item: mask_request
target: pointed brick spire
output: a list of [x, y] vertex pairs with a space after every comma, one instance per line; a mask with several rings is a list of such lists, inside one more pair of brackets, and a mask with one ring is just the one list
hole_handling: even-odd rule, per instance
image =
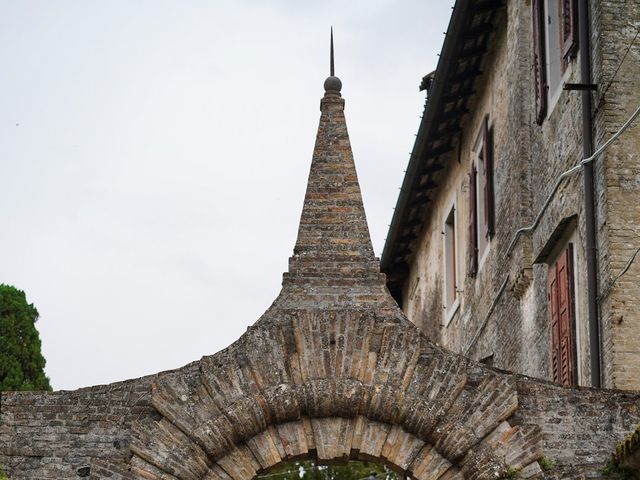
[[[321, 115], [294, 254], [290, 261], [290, 275], [324, 275], [340, 277], [362, 275], [365, 271], [379, 273], [379, 265], [374, 256], [348, 134], [344, 113], [344, 102], [340, 93], [342, 85], [338, 78], [332, 75], [324, 83], [325, 94], [321, 101]], [[331, 46], [331, 67], [333, 67], [333, 40]]]
[[[267, 322], [269, 318], [289, 318], [279, 316], [284, 312], [295, 315], [302, 311], [314, 312], [322, 316], [329, 311], [375, 311], [375, 315], [391, 314], [403, 318], [401, 312], [386, 288], [385, 275], [380, 272], [379, 260], [375, 257], [367, 223], [344, 114], [344, 102], [340, 93], [342, 86], [341, 80], [332, 74], [324, 82], [325, 93], [320, 104], [321, 114], [294, 253], [289, 260], [289, 270], [283, 275], [283, 287], [278, 297], [263, 317]], [[330, 72], [333, 73], [333, 55], [331, 55]]]
[[287, 319], [292, 315], [297, 318], [303, 310], [313, 317], [326, 315], [330, 311], [369, 313], [373, 316], [388, 315], [406, 322], [405, 318], [387, 289], [385, 275], [381, 273], [379, 261], [374, 254], [367, 223], [344, 114], [344, 101], [341, 96], [342, 82], [334, 75], [333, 34], [331, 40], [330, 75], [324, 82], [325, 93], [320, 103], [321, 113], [294, 254], [289, 258], [289, 271], [284, 273], [281, 292], [259, 322]]

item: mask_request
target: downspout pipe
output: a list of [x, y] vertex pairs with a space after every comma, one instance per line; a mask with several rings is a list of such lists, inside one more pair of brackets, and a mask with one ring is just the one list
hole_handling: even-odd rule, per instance
[[[583, 164], [584, 210], [585, 214], [588, 312], [591, 382], [591, 386], [601, 388], [601, 332], [598, 305], [597, 283], [598, 275], [598, 266], [596, 240], [595, 202], [594, 183], [594, 171], [593, 162]], [[580, 81], [582, 85], [591, 85], [591, 52], [589, 18], [589, 0], [578, 0], [578, 7]], [[586, 89], [581, 91], [582, 109], [582, 136], [583, 158], [589, 158], [593, 152], [592, 98], [590, 90]]]

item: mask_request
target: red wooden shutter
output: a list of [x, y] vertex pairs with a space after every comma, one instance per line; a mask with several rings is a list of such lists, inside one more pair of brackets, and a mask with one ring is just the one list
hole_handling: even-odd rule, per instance
[[564, 59], [573, 54], [577, 45], [576, 37], [577, 17], [576, 0], [561, 0], [560, 27], [561, 25], [561, 41], [562, 55]]
[[494, 219], [495, 218], [494, 205], [493, 172], [493, 144], [492, 131], [489, 127], [489, 117], [487, 114], [484, 119], [483, 134], [483, 157], [485, 178], [484, 187], [484, 223], [486, 229], [484, 233], [487, 239], [494, 235]]
[[544, 37], [544, 10], [542, 4], [543, 0], [532, 0], [533, 34], [534, 64], [536, 111], [536, 121], [540, 126], [543, 122], [546, 114], [547, 104], [546, 65], [545, 58]]
[[552, 377], [554, 382], [559, 382], [560, 378], [559, 355], [559, 321], [558, 314], [559, 310], [558, 305], [558, 288], [557, 281], [556, 264], [554, 264], [549, 266], [548, 277], [548, 306], [550, 314], [551, 344], [552, 370]]
[[574, 338], [573, 290], [572, 257], [572, 245], [570, 244], [565, 250], [557, 262], [558, 285], [559, 326], [561, 378], [561, 383], [565, 385], [571, 385], [575, 384], [575, 366], [574, 357], [575, 353]]
[[469, 276], [475, 276], [478, 268], [478, 246], [477, 213], [477, 171], [475, 166], [472, 162], [471, 171], [469, 175], [470, 179], [469, 198], [469, 242], [468, 246], [469, 268]]
[[573, 267], [572, 263], [573, 253], [571, 243], [559, 257], [555, 264], [549, 268], [549, 305], [551, 321], [553, 380], [564, 385], [576, 385], [575, 337], [574, 328]]

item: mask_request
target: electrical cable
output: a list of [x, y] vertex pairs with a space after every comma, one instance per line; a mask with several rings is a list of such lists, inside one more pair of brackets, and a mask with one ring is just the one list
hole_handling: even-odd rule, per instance
[[640, 25], [636, 29], [636, 33], [634, 37], [627, 47], [627, 48], [614, 73], [598, 100], [596, 109], [597, 107], [598, 109], [604, 99], [606, 94], [616, 78], [618, 73], [628, 54], [636, 40], [640, 34]]
[[[532, 224], [528, 227], [524, 227], [517, 230], [506, 252], [506, 257], [510, 256], [515, 245], [520, 236], [533, 230], [537, 227], [544, 213], [548, 207], [564, 179], [581, 169], [584, 165], [593, 161], [601, 155], [633, 122], [640, 114], [640, 105], [634, 112], [612, 137], [611, 137], [589, 157], [582, 160], [576, 165], [559, 176], [555, 185], [546, 200], [542, 208]], [[509, 278], [508, 274], [502, 285], [492, 301], [491, 306], [483, 322], [465, 350], [465, 355], [474, 346], [482, 331], [485, 327], [498, 302], [506, 287]], [[632, 256], [625, 267], [610, 283], [605, 290], [598, 298], [599, 300], [605, 297], [619, 278], [627, 272], [640, 250], [640, 247]]]
[[575, 173], [585, 165], [592, 162], [596, 159], [623, 133], [628, 129], [633, 122], [640, 114], [640, 105], [615, 134], [611, 137], [589, 157], [582, 160], [576, 165], [570, 169], [562, 173], [557, 179], [555, 184], [534, 221], [530, 226], [521, 228], [516, 231], [512, 240], [507, 249], [506, 256], [510, 256], [517, 241], [521, 235], [533, 231], [538, 225], [541, 220], [544, 213], [552, 201], [555, 194], [561, 185], [563, 180]]
[[633, 263], [636, 257], [640, 251], [640, 248], [637, 248], [631, 257], [630, 257], [625, 266], [616, 277], [614, 277], [603, 291], [598, 298], [598, 301], [600, 301], [606, 297], [610, 292], [619, 279], [627, 272]]

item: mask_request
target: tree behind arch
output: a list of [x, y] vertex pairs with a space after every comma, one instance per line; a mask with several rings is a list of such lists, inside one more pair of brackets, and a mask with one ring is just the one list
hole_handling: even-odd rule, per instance
[[35, 324], [38, 318], [38, 312], [33, 304], [28, 304], [24, 292], [10, 285], [0, 284], [0, 391], [21, 390], [51, 390], [49, 380], [44, 371], [46, 361], [41, 353], [41, 342]]

